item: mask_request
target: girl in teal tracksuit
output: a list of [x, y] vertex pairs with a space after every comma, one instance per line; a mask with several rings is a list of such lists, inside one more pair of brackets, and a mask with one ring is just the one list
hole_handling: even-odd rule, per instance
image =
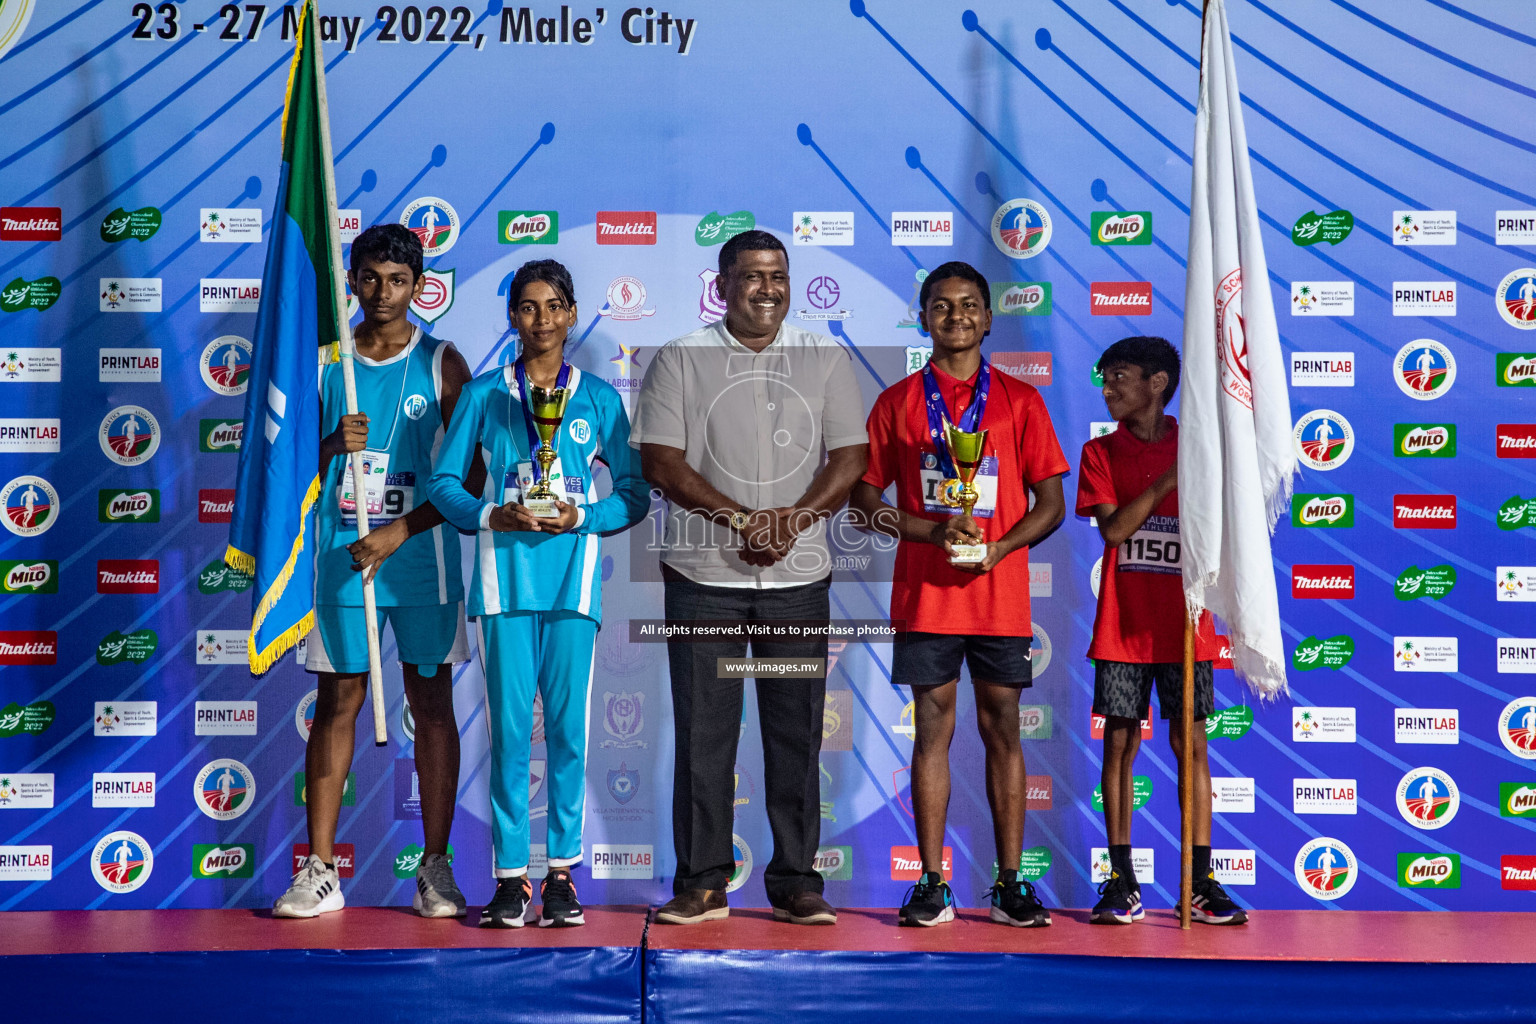
[[[580, 924], [584, 921], [569, 870], [582, 859], [586, 749], [594, 645], [601, 616], [601, 535], [626, 530], [648, 511], [648, 491], [629, 441], [629, 422], [620, 397], [610, 385], [563, 362], [564, 343], [578, 316], [570, 274], [558, 261], [540, 259], [521, 266], [510, 286], [509, 314], [522, 342], [520, 359], [481, 376], [464, 386], [429, 485], [432, 501], [454, 526], [476, 533], [473, 578], [468, 597], [468, 615], [478, 620], [492, 743], [491, 795], [496, 893], [481, 915], [481, 926], [522, 927], [529, 904], [529, 751], [535, 690], [542, 695], [547, 761], [549, 873], [541, 887], [541, 926]], [[555, 518], [536, 518], [521, 502], [540, 469], [531, 455], [539, 443], [524, 401], [530, 387], [566, 387], [571, 395], [552, 443], [558, 456], [548, 477], [559, 495]], [[483, 495], [470, 494], [464, 484], [478, 453], [488, 468]], [[605, 463], [612, 480], [611, 495], [600, 500], [593, 480], [598, 459]]]

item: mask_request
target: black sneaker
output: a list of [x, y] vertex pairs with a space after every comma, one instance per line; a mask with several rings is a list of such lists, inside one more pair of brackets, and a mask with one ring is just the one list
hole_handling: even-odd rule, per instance
[[520, 928], [524, 926], [526, 913], [531, 900], [532, 890], [526, 875], [498, 879], [495, 893], [490, 903], [482, 910], [479, 922], [480, 927], [511, 928]]
[[1191, 920], [1214, 925], [1242, 925], [1248, 922], [1248, 914], [1233, 902], [1219, 882], [1208, 876], [1204, 879], [1196, 879], [1193, 884]]
[[1145, 914], [1142, 904], [1139, 886], [1134, 881], [1114, 871], [1109, 879], [1099, 885], [1098, 891], [1101, 897], [1092, 912], [1091, 923], [1128, 925], [1143, 918]]
[[539, 923], [540, 928], [584, 925], [583, 908], [579, 902], [570, 872], [565, 868], [552, 869], [542, 883], [540, 888], [542, 907]]
[[950, 887], [937, 872], [926, 872], [909, 890], [899, 913], [899, 925], [930, 927], [954, 920], [954, 898]]
[[1021, 877], [1011, 882], [996, 881], [990, 891], [991, 902], [990, 917], [992, 921], [1002, 923], [1015, 927], [1042, 927], [1051, 925], [1050, 914], [1038, 897], [1031, 882]]

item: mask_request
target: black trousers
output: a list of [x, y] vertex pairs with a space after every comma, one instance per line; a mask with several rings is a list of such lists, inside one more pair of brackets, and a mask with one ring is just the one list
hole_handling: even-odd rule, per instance
[[[743, 678], [719, 678], [717, 659], [747, 657], [748, 641], [692, 642], [668, 640], [675, 741], [673, 828], [678, 864], [673, 890], [724, 889], [735, 867], [732, 845], [736, 758], [743, 708]], [[825, 701], [825, 677], [812, 679], [763, 678], [755, 680], [763, 750], [765, 803], [774, 843], [773, 855], [763, 874], [769, 903], [780, 904], [799, 891], [823, 892], [824, 881], [813, 865], [820, 838], [819, 762]], [[700, 585], [663, 565], [666, 621], [723, 620], [752, 622], [829, 619], [829, 580], [790, 588], [761, 590]], [[826, 658], [828, 645], [824, 636], [800, 641], [751, 641], [752, 657]]]

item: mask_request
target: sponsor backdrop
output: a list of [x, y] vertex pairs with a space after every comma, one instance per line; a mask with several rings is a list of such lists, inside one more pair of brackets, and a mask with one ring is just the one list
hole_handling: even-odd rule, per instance
[[[721, 315], [712, 283], [719, 244], [751, 225], [775, 232], [791, 250], [793, 322], [837, 336], [871, 399], [926, 357], [913, 306], [919, 278], [946, 259], [972, 260], [994, 280], [996, 364], [1040, 386], [1070, 460], [1106, 420], [1091, 366], [1102, 347], [1129, 333], [1180, 338], [1199, 10], [1196, 0], [943, 4], [721, 3], [644, 6], [330, 3], [322, 8], [344, 238], [375, 221], [404, 221], [427, 241], [429, 280], [416, 314], [484, 372], [516, 354], [504, 312], [506, 281], [523, 260], [555, 256], [573, 269], [581, 308], [571, 359], [632, 397], [657, 345]], [[1265, 240], [1291, 373], [1302, 474], [1275, 546], [1295, 702], [1256, 708], [1228, 670], [1217, 672], [1218, 715], [1209, 722], [1218, 870], [1242, 902], [1261, 908], [1524, 908], [1536, 883], [1536, 193], [1536, 94], [1527, 83], [1536, 12], [1514, 0], [1469, 6], [1437, 0], [1230, 0]], [[250, 580], [222, 568], [252, 331], [278, 167], [280, 104], [292, 46], [293, 11], [284, 5], [11, 0], [0, 7], [0, 112], [13, 127], [0, 147], [0, 571], [0, 908], [263, 906], [281, 891], [304, 848], [302, 759], [314, 682], [290, 659], [259, 680], [245, 670]], [[664, 645], [628, 629], [661, 605], [651, 538], [659, 515], [603, 549], [606, 605], [591, 702], [584, 898], [597, 902], [657, 901], [669, 890], [671, 741]], [[1100, 542], [1090, 522], [1073, 518], [1032, 554], [1038, 683], [1023, 696], [1030, 811], [1023, 868], [1053, 906], [1090, 905], [1105, 864], [1088, 643]], [[918, 869], [908, 787], [912, 718], [879, 636], [834, 636], [821, 764], [823, 868], [834, 903], [895, 906]], [[410, 715], [391, 664], [388, 748], [361, 742], [342, 813], [340, 859], [351, 903], [405, 903], [421, 843]], [[1150, 721], [1136, 773], [1135, 863], [1152, 906], [1170, 905], [1177, 888], [1176, 782], [1161, 720]], [[454, 674], [465, 756], [453, 846], [471, 901], [488, 898], [487, 760], [481, 670], [472, 663]], [[964, 695], [945, 866], [969, 900], [994, 870], [978, 745]], [[738, 903], [760, 904], [768, 845], [755, 707], [749, 699], [736, 779]], [[886, 616], [890, 553], [844, 534], [832, 604], [840, 620]], [[534, 731], [534, 841], [542, 840], [542, 731]]]

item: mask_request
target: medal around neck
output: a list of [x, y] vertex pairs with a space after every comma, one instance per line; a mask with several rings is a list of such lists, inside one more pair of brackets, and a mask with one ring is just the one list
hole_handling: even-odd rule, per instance
[[566, 387], [544, 388], [530, 383], [528, 389], [528, 409], [541, 444], [533, 455], [539, 467], [536, 481], [524, 496], [524, 505], [533, 516], [541, 518], [557, 518], [559, 513], [555, 505], [559, 497], [549, 482], [551, 468], [557, 456], [552, 443], [560, 428], [571, 391]]
[[[942, 486], [942, 499], [949, 507], [961, 509], [963, 515], [970, 516], [981, 496], [973, 484], [982, 460], [988, 430], [964, 431], [946, 420], [943, 424], [944, 438], [955, 469], [956, 477], [945, 481]], [[986, 544], [952, 544], [951, 564], [978, 564], [986, 558]]]

